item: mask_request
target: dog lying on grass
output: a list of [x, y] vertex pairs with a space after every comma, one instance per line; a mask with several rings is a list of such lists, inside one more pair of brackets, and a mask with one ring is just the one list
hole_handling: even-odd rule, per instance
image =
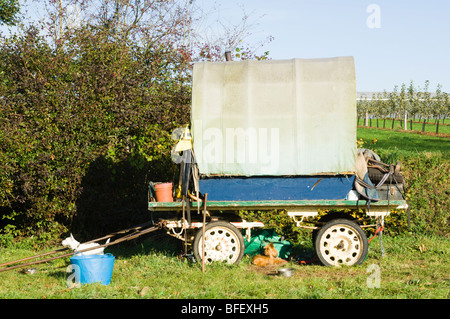
[[252, 262], [254, 264], [262, 267], [270, 265], [274, 265], [286, 263], [288, 262], [278, 257], [278, 253], [272, 242], [270, 243], [264, 247], [264, 255], [257, 255], [253, 257]]
[[[69, 247], [75, 252], [79, 252], [79, 251], [93, 247], [100, 246], [100, 244], [96, 243], [89, 243], [87, 244], [78, 242], [77, 239], [76, 241], [71, 233], [70, 236], [62, 241], [62, 245], [65, 247]], [[100, 248], [82, 252], [82, 254], [87, 255], [100, 255], [104, 254], [104, 248], [106, 247], [100, 247]], [[110, 242], [110, 241], [109, 237], [106, 242], [106, 244]]]

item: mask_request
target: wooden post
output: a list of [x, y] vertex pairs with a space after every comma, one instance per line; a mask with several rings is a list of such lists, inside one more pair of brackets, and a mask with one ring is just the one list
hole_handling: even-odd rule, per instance
[[202, 272], [205, 272], [205, 229], [206, 219], [206, 215], [207, 209], [206, 211], [207, 205], [207, 193], [205, 193], [204, 198], [203, 220], [202, 237]]
[[407, 130], [407, 112], [405, 109], [404, 118], [404, 130]]
[[[182, 200], [182, 228], [185, 232], [184, 237], [184, 255], [187, 255], [187, 229], [185, 229], [185, 224], [186, 218], [185, 220], [186, 208], [185, 210], [186, 202], [186, 197], [187, 196], [183, 195]], [[189, 206], [189, 201], [188, 204]]]

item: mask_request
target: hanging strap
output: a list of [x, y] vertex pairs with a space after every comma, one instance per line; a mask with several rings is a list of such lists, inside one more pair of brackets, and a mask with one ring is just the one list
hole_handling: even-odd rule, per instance
[[368, 244], [369, 243], [377, 236], [377, 234], [383, 230], [385, 229], [383, 228], [385, 227], [381, 226], [380, 227], [376, 229], [374, 236], [368, 240]]

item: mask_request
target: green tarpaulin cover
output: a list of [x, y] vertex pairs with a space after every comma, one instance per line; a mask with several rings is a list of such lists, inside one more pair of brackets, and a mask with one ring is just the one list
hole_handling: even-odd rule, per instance
[[257, 230], [252, 230], [252, 233], [250, 241], [244, 238], [245, 246], [245, 254], [252, 256], [259, 254], [264, 254], [264, 247], [273, 241], [275, 247], [278, 252], [278, 257], [283, 259], [287, 259], [291, 254], [292, 244], [288, 241], [282, 239], [282, 237], [277, 234], [274, 229], [259, 229]]
[[210, 175], [251, 176], [271, 175], [275, 176], [292, 175], [310, 175], [326, 173], [339, 174], [345, 172], [354, 172], [356, 149], [356, 82], [354, 61], [352, 57], [335, 57], [337, 58], [276, 60], [262, 61], [205, 62], [194, 64], [193, 73], [191, 124], [194, 150], [201, 174]]

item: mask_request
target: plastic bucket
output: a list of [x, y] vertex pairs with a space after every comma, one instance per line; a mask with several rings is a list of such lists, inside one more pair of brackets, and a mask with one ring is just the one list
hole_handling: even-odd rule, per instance
[[75, 270], [75, 277], [76, 283], [87, 284], [92, 283], [99, 282], [104, 285], [108, 285], [111, 281], [113, 269], [115, 258], [112, 254], [108, 253], [103, 255], [81, 255], [83, 254], [74, 255], [70, 260], [74, 270]]
[[155, 185], [156, 198], [157, 202], [173, 202], [172, 191], [172, 183], [161, 183]]

